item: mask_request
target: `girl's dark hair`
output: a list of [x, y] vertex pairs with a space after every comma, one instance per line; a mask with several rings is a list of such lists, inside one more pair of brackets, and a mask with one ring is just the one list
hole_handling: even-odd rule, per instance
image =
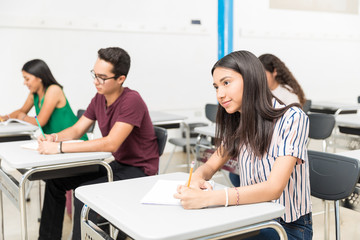
[[62, 88], [63, 88], [55, 79], [52, 74], [47, 64], [42, 60], [38, 59], [34, 59], [27, 62], [26, 62], [22, 68], [22, 71], [24, 71], [35, 76], [36, 77], [40, 78], [45, 89], [50, 86], [50, 85], [55, 84]]
[[259, 57], [259, 58], [263, 65], [265, 69], [271, 73], [272, 73], [276, 70], [277, 74], [275, 78], [276, 81], [280, 84], [286, 88], [285, 84], [291, 87], [291, 89], [287, 89], [290, 91], [294, 93], [298, 96], [301, 105], [302, 107], [305, 103], [306, 99], [305, 100], [305, 95], [301, 87], [298, 82], [290, 71], [284, 63], [277, 57], [271, 54], [264, 54]]
[[131, 62], [129, 54], [123, 49], [118, 47], [111, 47], [107, 48], [99, 49], [98, 53], [98, 57], [103, 60], [112, 64], [113, 66], [112, 72], [115, 74], [115, 78], [119, 77], [119, 76], [123, 75], [126, 77], [129, 71], [130, 67], [130, 62]]
[[292, 104], [282, 108], [272, 108], [272, 100], [273, 96], [267, 84], [266, 75], [262, 64], [255, 55], [247, 51], [236, 51], [224, 57], [216, 62], [211, 71], [212, 75], [215, 69], [219, 67], [231, 69], [241, 74], [243, 78], [243, 94], [241, 108], [241, 112], [236, 112], [232, 114], [227, 113], [225, 109], [219, 105], [216, 120], [217, 125], [216, 132], [216, 138], [215, 143], [218, 148], [221, 144], [224, 150], [222, 153], [223, 156], [234, 157], [238, 157], [241, 146], [245, 146], [251, 149], [250, 151], [257, 156], [262, 156], [268, 149], [271, 142], [275, 121], [280, 117], [291, 107], [299, 104]]

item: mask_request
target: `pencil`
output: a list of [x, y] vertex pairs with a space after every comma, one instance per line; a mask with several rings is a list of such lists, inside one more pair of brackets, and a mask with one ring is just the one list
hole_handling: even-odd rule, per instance
[[39, 129], [40, 129], [42, 134], [44, 138], [45, 139], [46, 139], [45, 135], [41, 126], [38, 120], [36, 115], [35, 114], [35, 119], [38, 125]]
[[190, 170], [188, 182], [187, 187], [191, 186], [190, 185], [190, 183], [191, 179], [194, 166], [194, 161], [192, 161]]

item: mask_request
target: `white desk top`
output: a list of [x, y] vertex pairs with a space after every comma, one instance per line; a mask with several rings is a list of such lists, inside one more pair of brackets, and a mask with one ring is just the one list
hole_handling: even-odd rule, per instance
[[76, 197], [82, 201], [89, 207], [104, 217], [121, 230], [134, 239], [141, 240], [190, 239], [199, 237], [245, 226], [276, 218], [282, 215], [284, 211], [284, 207], [278, 204], [269, 202], [257, 204], [235, 206], [227, 207], [218, 207], [194, 210], [186, 210], [179, 206], [153, 205], [141, 204], [140, 201], [147, 192], [148, 192], [158, 179], [179, 180], [187, 180], [189, 174], [183, 173], [172, 173], [153, 176], [93, 185], [79, 187], [75, 191]]
[[25, 133], [33, 132], [37, 130], [38, 128], [37, 126], [33, 125], [26, 125], [18, 123], [9, 123], [8, 125], [4, 125], [0, 124], [0, 136], [3, 135], [9, 135]]
[[214, 125], [209, 125], [211, 126], [196, 127], [194, 128], [194, 132], [201, 134], [206, 136], [215, 137], [215, 131], [216, 126]]
[[337, 116], [336, 117], [336, 124], [340, 126], [352, 127], [356, 128], [360, 128], [360, 115], [356, 114], [342, 114]]
[[164, 122], [175, 121], [182, 121], [186, 119], [188, 117], [179, 115], [164, 112], [156, 111], [151, 111], [149, 112], [151, 120], [154, 125]]
[[336, 154], [343, 156], [344, 156], [357, 159], [360, 160], [360, 150], [350, 150], [352, 151], [348, 151], [337, 153]]
[[356, 103], [344, 103], [328, 101], [316, 101], [311, 103], [311, 108], [322, 109], [339, 110], [337, 109], [348, 110], [355, 110], [360, 109], [360, 104]]
[[72, 162], [78, 162], [86, 160], [104, 159], [110, 157], [112, 153], [106, 152], [92, 152], [72, 153], [56, 154], [50, 155], [46, 155], [40, 154], [36, 151], [23, 148], [21, 145], [28, 143], [33, 140], [28, 141], [20, 141], [0, 143], [0, 158], [4, 161], [10, 166], [17, 169], [22, 168], [29, 168], [50, 165]]

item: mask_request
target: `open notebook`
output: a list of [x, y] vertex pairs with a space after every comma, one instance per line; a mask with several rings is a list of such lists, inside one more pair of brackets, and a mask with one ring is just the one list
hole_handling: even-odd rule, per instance
[[[38, 148], [38, 141], [36, 140], [32, 140], [34, 141], [28, 141], [30, 142], [22, 145], [20, 146], [23, 148], [24, 148], [32, 150], [37, 150]], [[67, 141], [63, 141], [63, 143], [77, 142], [81, 142], [84, 140], [71, 140]]]
[[[186, 184], [186, 180], [182, 181], [174, 180], [158, 180], [155, 184], [146, 195], [142, 198], [141, 203], [144, 204], [149, 204], [170, 205], [181, 205], [179, 199], [175, 199], [173, 196], [176, 192], [177, 186]], [[210, 180], [211, 181], [208, 181], [212, 186], [214, 189], [214, 181]]]
[[22, 120], [11, 118], [4, 121], [2, 121], [1, 120], [0, 125], [5, 125], [5, 126], [11, 123], [20, 123], [25, 125], [29, 125], [32, 126], [32, 124], [28, 122], [26, 122]]

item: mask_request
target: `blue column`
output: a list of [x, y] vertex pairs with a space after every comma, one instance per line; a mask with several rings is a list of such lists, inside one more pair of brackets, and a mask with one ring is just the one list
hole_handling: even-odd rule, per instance
[[233, 51], [233, 0], [218, 0], [218, 59], [219, 59]]

